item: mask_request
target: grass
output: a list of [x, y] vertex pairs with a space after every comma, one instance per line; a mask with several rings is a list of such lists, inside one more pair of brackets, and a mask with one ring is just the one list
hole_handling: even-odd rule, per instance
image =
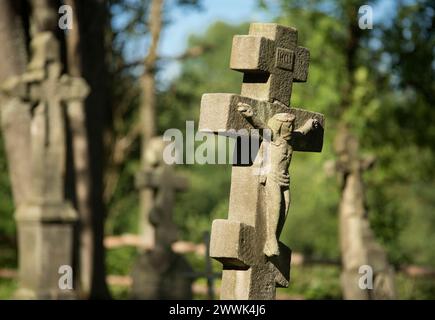
[[339, 278], [339, 268], [332, 266], [318, 266], [292, 266], [291, 271], [291, 279], [289, 288], [282, 288], [278, 289], [277, 294], [285, 294], [292, 298], [313, 299], [342, 299]]
[[[340, 268], [336, 266], [311, 265], [313, 266], [292, 266], [291, 275], [291, 282], [289, 288], [278, 288], [277, 294], [279, 298], [290, 299], [341, 299], [342, 297], [340, 286]], [[398, 299], [435, 299], [435, 279], [431, 278], [411, 278], [399, 272], [396, 276], [396, 286]], [[138, 255], [138, 251], [134, 248], [130, 247], [124, 247], [122, 248], [107, 250], [107, 268], [108, 274], [115, 275], [130, 275], [132, 267]], [[17, 287], [17, 281], [14, 279], [4, 279], [0, 278], [0, 300], [7, 299], [11, 299]], [[112, 293], [113, 299], [128, 299], [130, 295], [130, 288], [118, 285], [111, 285], [110, 289]], [[186, 254], [186, 258], [196, 272], [201, 272], [204, 270], [205, 258], [192, 254]], [[13, 252], [9, 252], [3, 251], [0, 260], [2, 268], [15, 268], [15, 263], [16, 259]], [[206, 279], [200, 278], [195, 281], [196, 285], [206, 288]], [[213, 260], [213, 268], [216, 273], [221, 272], [221, 265], [217, 262]], [[200, 300], [207, 299], [206, 294], [195, 294], [194, 299]], [[216, 279], [215, 286], [220, 287], [220, 281]]]
[[1, 279], [0, 277], [0, 300], [6, 300], [11, 299], [14, 293], [17, 288], [17, 281], [14, 279]]

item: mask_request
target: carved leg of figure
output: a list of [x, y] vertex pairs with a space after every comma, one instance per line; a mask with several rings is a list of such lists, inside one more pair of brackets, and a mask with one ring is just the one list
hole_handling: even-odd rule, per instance
[[278, 224], [276, 235], [277, 240], [279, 240], [282, 231], [288, 214], [291, 199], [290, 196], [290, 191], [289, 187], [285, 188], [282, 188], [282, 195], [284, 199], [284, 206], [283, 210], [280, 211], [279, 223]]
[[267, 210], [266, 217], [266, 232], [267, 232], [265, 245], [263, 251], [266, 256], [270, 257], [279, 255], [279, 250], [277, 238], [277, 229], [280, 216], [282, 196], [281, 192], [281, 188], [278, 183], [273, 181], [269, 180], [266, 184]]

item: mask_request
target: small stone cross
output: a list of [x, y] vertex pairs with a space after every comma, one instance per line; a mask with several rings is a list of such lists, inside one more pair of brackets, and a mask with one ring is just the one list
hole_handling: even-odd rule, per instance
[[152, 194], [149, 205], [148, 219], [153, 228], [154, 240], [153, 238], [154, 245], [170, 248], [171, 244], [177, 240], [178, 230], [172, 216], [175, 203], [176, 192], [186, 191], [188, 187], [188, 182], [187, 178], [181, 176], [177, 176], [172, 165], [165, 164], [163, 160], [162, 155], [165, 144], [162, 137], [154, 137], [150, 142], [149, 150], [147, 150], [147, 168], [143, 170], [136, 175], [136, 187], [141, 190], [146, 189], [150, 190]]

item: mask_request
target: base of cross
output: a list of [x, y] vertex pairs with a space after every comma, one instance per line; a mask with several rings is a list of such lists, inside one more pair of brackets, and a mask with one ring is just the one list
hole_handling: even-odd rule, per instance
[[223, 264], [223, 272], [221, 292], [221, 299], [232, 299], [250, 300], [254, 299], [269, 300], [275, 299], [276, 293], [276, 287], [288, 287], [290, 278], [291, 249], [279, 241], [279, 246], [280, 256], [267, 257], [262, 251], [264, 239], [252, 226], [236, 221], [219, 219], [213, 221], [210, 246], [210, 256]]
[[190, 277], [193, 271], [187, 260], [181, 255], [174, 252], [169, 248], [160, 248], [157, 250], [145, 251], [140, 254], [133, 267], [132, 274], [133, 284], [130, 298], [136, 300], [190, 300], [193, 298], [192, 285], [194, 278]]
[[14, 299], [75, 299], [77, 294], [73, 287], [73, 246], [74, 230], [77, 219], [77, 213], [68, 202], [56, 201], [50, 203], [43, 202], [19, 205], [14, 217], [17, 222], [19, 249], [19, 287], [14, 294]]
[[17, 289], [14, 293], [12, 297], [13, 300], [76, 300], [78, 297], [76, 290], [61, 290], [51, 289], [47, 290], [43, 289], [31, 289], [22, 287]]

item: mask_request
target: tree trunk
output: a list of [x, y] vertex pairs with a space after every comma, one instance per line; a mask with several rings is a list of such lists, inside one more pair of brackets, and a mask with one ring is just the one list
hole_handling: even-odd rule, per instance
[[[146, 149], [151, 139], [156, 133], [156, 91], [155, 78], [157, 66], [156, 65], [158, 58], [158, 47], [162, 26], [162, 20], [163, 0], [153, 0], [151, 4], [148, 21], [149, 28], [151, 36], [151, 44], [147, 55], [144, 62], [144, 73], [141, 80], [143, 89], [142, 103], [140, 108], [141, 116], [141, 127], [142, 131], [141, 144], [141, 163], [142, 169], [146, 169], [146, 158], [145, 160]], [[146, 247], [150, 248], [154, 247], [154, 229], [150, 224], [148, 215], [153, 199], [153, 193], [149, 190], [140, 190], [140, 197], [139, 229]]]
[[[76, 282], [81, 298], [87, 298], [91, 296], [94, 258], [94, 240], [92, 220], [93, 211], [92, 204], [92, 174], [90, 164], [88, 137], [88, 131], [86, 125], [86, 117], [84, 105], [78, 102], [77, 105], [71, 105], [67, 112], [67, 119], [69, 135], [71, 146], [70, 150], [72, 165], [71, 183], [73, 184], [73, 197], [75, 206], [79, 214], [79, 227], [76, 233], [75, 249], [76, 267], [76, 275], [79, 279]], [[73, 14], [73, 29], [68, 31], [66, 38], [66, 49], [68, 73], [72, 76], [79, 77], [83, 77], [82, 70], [80, 39], [80, 26], [77, 15]], [[72, 0], [66, 0], [65, 4], [71, 6], [74, 13], [77, 12], [76, 1]]]
[[103, 134], [110, 109], [109, 105], [110, 97], [107, 80], [108, 74], [105, 56], [106, 58], [105, 32], [107, 24], [107, 12], [108, 8], [106, 0], [92, 0], [86, 1], [72, 0], [66, 2], [73, 7], [75, 19], [73, 28], [67, 36], [67, 46], [68, 66], [72, 75], [80, 75], [87, 81], [91, 91], [85, 103], [85, 109], [70, 110], [68, 115], [71, 125], [72, 141], [74, 148], [74, 161], [76, 192], [76, 202], [80, 217], [80, 224], [79, 267], [81, 288], [85, 298], [98, 299], [106, 299], [110, 297], [106, 282], [105, 259], [105, 250], [103, 245], [104, 229], [104, 222], [106, 215], [106, 209], [103, 200], [103, 185], [104, 155]]

